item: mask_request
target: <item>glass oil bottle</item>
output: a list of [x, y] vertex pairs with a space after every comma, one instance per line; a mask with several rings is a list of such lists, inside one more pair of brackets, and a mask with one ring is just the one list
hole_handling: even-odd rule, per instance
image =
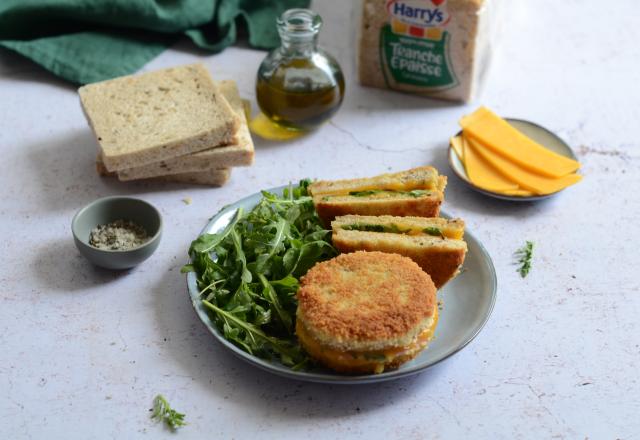
[[328, 120], [340, 108], [344, 95], [344, 78], [340, 67], [335, 59], [317, 46], [318, 34], [323, 22], [319, 15], [308, 9], [290, 9], [282, 14], [276, 23], [281, 40], [281, 46], [269, 53], [260, 66], [257, 77], [256, 91], [258, 104], [263, 114], [274, 123], [283, 128], [299, 131], [307, 131], [312, 130]]

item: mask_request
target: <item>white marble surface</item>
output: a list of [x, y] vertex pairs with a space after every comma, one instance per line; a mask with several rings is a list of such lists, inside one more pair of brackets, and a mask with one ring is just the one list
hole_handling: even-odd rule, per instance
[[[9, 52], [0, 52], [0, 247], [4, 261], [0, 269], [0, 439], [173, 438], [169, 432], [149, 420], [148, 408], [154, 395], [161, 392], [187, 416], [188, 424], [175, 438], [442, 438], [505, 438], [630, 439], [640, 437], [640, 350], [639, 231], [640, 144], [633, 132], [640, 119], [640, 26], [636, 2], [558, 1], [520, 2], [506, 22], [506, 33], [480, 98], [467, 107], [358, 87], [355, 81], [350, 2], [315, 2], [326, 23], [321, 42], [341, 61], [347, 76], [347, 99], [333, 122], [303, 140], [288, 144], [258, 142], [255, 167], [235, 170], [228, 185], [219, 189], [117, 182], [99, 178], [93, 170], [93, 142], [72, 87]], [[448, 137], [457, 130], [457, 118], [482, 102], [502, 114], [533, 120], [561, 134], [574, 148], [583, 164], [584, 181], [549, 201], [533, 204], [515, 204], [490, 200], [467, 189], [451, 175], [445, 209], [464, 218], [492, 255], [499, 278], [498, 300], [492, 318], [477, 339], [454, 357], [415, 377], [377, 385], [339, 387], [292, 382], [249, 367], [221, 349], [198, 321], [191, 307], [179, 268], [185, 261], [187, 247], [210, 216], [222, 206], [259, 189], [307, 177], [363, 176], [430, 163], [448, 173], [445, 154]], [[99, 196], [131, 193], [158, 205], [165, 219], [165, 236], [154, 258], [125, 274], [95, 269], [77, 253], [72, 241], [69, 222], [78, 208]], [[236, 78], [244, 97], [253, 98], [254, 75], [264, 53], [236, 47], [212, 57], [181, 43], [144, 67], [148, 70], [200, 60], [219, 78]], [[511, 253], [528, 239], [537, 243], [532, 273], [524, 280], [516, 272]]]

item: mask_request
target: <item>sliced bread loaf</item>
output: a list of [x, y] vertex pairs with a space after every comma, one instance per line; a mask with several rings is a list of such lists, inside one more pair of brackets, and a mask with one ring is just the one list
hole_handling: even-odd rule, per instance
[[[181, 173], [163, 176], [158, 176], [148, 179], [143, 179], [143, 180], [167, 182], [183, 183], [203, 185], [207, 185], [217, 187], [224, 185], [229, 179], [231, 171], [228, 167], [221, 169], [215, 169], [206, 171], [198, 172]], [[107, 177], [115, 177], [118, 173], [108, 171], [99, 157], [96, 161], [96, 169], [99, 175]]]
[[137, 75], [127, 76], [84, 86], [79, 89], [81, 104], [100, 146], [105, 167], [111, 171], [143, 165], [207, 149], [213, 146], [234, 142], [239, 123], [239, 119], [214, 82], [205, 67], [199, 63]]
[[199, 172], [235, 166], [247, 166], [253, 164], [254, 158], [254, 145], [249, 130], [242, 102], [235, 81], [229, 80], [215, 82], [225, 98], [239, 117], [241, 121], [237, 134], [237, 142], [224, 146], [220, 146], [199, 152], [164, 160], [146, 165], [118, 170], [118, 179], [125, 181], [182, 173]]
[[151, 178], [151, 180], [169, 182], [184, 183], [188, 184], [205, 185], [217, 187], [224, 185], [228, 181], [232, 169], [226, 168], [224, 169], [218, 169], [201, 172], [181, 173]]

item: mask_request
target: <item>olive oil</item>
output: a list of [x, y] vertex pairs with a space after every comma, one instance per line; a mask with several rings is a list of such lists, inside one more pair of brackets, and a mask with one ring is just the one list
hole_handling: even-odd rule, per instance
[[[290, 66], [281, 66], [278, 73], [269, 78], [258, 76], [256, 90], [258, 103], [263, 113], [270, 119], [277, 124], [290, 129], [312, 130], [330, 118], [337, 111], [341, 104], [344, 92], [344, 80], [341, 73], [334, 77], [313, 71], [318, 68], [303, 60], [295, 60]], [[321, 81], [314, 82], [314, 77], [322, 76]], [[293, 82], [289, 79], [294, 76]], [[301, 76], [300, 71], [304, 71]], [[294, 74], [290, 74], [295, 70]]]
[[282, 42], [282, 46], [269, 53], [259, 68], [256, 85], [257, 102], [264, 116], [279, 127], [289, 130], [306, 131], [312, 130], [328, 120], [339, 108], [343, 99], [345, 86], [342, 71], [333, 57], [317, 47], [317, 38], [322, 22], [318, 15], [306, 9], [293, 9], [285, 12], [278, 21], [278, 29]]

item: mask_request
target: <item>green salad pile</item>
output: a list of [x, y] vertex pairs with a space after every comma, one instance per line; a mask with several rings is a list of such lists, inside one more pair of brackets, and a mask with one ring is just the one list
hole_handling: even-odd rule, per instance
[[296, 369], [302, 368], [310, 361], [295, 338], [296, 294], [300, 279], [315, 263], [334, 257], [337, 253], [330, 240], [331, 231], [323, 229], [307, 189], [310, 181], [304, 180], [296, 187], [290, 185], [280, 196], [263, 190], [261, 200], [248, 214], [239, 209], [227, 227], [219, 233], [202, 235], [192, 242], [189, 251], [191, 263], [183, 267], [182, 272], [195, 272], [201, 300], [210, 312], [212, 319], [225, 338], [249, 353], [265, 359], [278, 358], [283, 364]]

